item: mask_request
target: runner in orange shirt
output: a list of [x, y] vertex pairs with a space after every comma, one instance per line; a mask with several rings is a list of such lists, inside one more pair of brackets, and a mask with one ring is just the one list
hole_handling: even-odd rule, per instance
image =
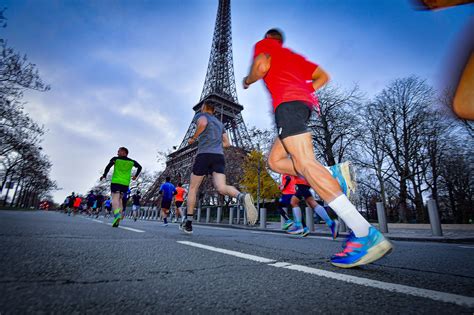
[[176, 221], [180, 219], [178, 218], [181, 217], [181, 222], [185, 222], [184, 221], [185, 216], [182, 215], [181, 210], [182, 205], [184, 201], [185, 194], [187, 194], [187, 190], [186, 189], [182, 187], [182, 183], [178, 183], [178, 187], [176, 189], [177, 192], [175, 196], [175, 207], [176, 205], [175, 217], [174, 222], [178, 222]]
[[82, 199], [78, 196], [77, 196], [74, 201], [73, 208], [74, 206], [73, 215], [76, 215], [79, 210], [79, 209], [81, 205]]

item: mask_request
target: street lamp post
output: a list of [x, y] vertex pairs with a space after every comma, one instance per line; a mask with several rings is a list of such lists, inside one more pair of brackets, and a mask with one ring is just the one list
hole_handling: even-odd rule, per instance
[[260, 158], [259, 156], [258, 165], [258, 178], [257, 195], [257, 208], [259, 212], [260, 210], [260, 181], [261, 175], [260, 177], [261, 171], [261, 167]]
[[258, 152], [259, 153], [258, 158], [258, 165], [257, 170], [258, 178], [257, 195], [257, 208], [259, 212], [260, 210], [260, 190], [261, 172], [260, 150], [260, 146], [261, 145], [257, 144]]
[[[261, 163], [260, 154], [261, 152], [260, 145], [257, 141], [256, 146], [257, 144], [258, 154], [257, 175], [258, 176], [257, 191], [257, 208], [259, 212], [260, 210], [260, 191], [261, 173]], [[257, 132], [253, 132], [252, 136], [257, 138], [258, 140], [258, 134]]]

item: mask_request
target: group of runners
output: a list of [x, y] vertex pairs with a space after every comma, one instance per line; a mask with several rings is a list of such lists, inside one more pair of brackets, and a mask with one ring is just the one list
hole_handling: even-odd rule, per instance
[[[280, 189], [282, 194], [279, 203], [279, 212], [284, 221], [282, 228], [290, 234], [297, 235], [304, 237], [308, 235], [310, 231], [306, 224], [302, 211], [299, 206], [300, 201], [304, 200], [307, 206], [311, 208], [317, 216], [323, 219], [330, 229], [333, 239], [337, 239], [339, 232], [339, 219], [332, 219], [324, 206], [318, 203], [311, 192], [311, 187], [304, 177], [298, 176], [294, 176], [282, 173]], [[292, 209], [293, 217], [293, 221], [288, 215], [288, 209]]]
[[[243, 80], [243, 88], [248, 89], [253, 83], [263, 79], [273, 101], [273, 112], [278, 133], [268, 157], [268, 164], [271, 169], [283, 176], [282, 203], [293, 211], [294, 217], [292, 221], [282, 208], [281, 213], [285, 220], [284, 228], [290, 233], [305, 235], [309, 233], [298, 205], [299, 199], [303, 199], [318, 215], [324, 219], [331, 230], [333, 237], [337, 237], [339, 220], [344, 221], [351, 231], [340, 252], [333, 255], [330, 260], [333, 265], [343, 268], [349, 268], [370, 263], [382, 258], [392, 250], [392, 244], [359, 213], [348, 197], [349, 189], [353, 184], [350, 172], [345, 164], [332, 166], [330, 171], [315, 159], [311, 134], [308, 128], [308, 121], [313, 110], [318, 108], [318, 101], [314, 93], [328, 82], [329, 76], [321, 67], [283, 46], [284, 38], [282, 32], [276, 28], [266, 32], [264, 39], [256, 43], [249, 74]], [[189, 182], [189, 191], [187, 195], [187, 211], [182, 214], [183, 219], [179, 229], [190, 235], [193, 231], [193, 220], [198, 190], [205, 176], [211, 176], [213, 185], [220, 194], [234, 198], [245, 209], [248, 224], [256, 224], [258, 214], [251, 195], [240, 191], [226, 183], [224, 149], [231, 145], [224, 126], [214, 114], [216, 104], [210, 101], [205, 101], [195, 119], [196, 127], [195, 132], [189, 140], [189, 145], [198, 142], [198, 148]], [[122, 219], [122, 207], [121, 196], [127, 192], [131, 179], [136, 179], [140, 175], [141, 167], [136, 161], [128, 158], [128, 149], [121, 147], [118, 151], [118, 156], [111, 159], [105, 170], [101, 180], [105, 178], [111, 167], [115, 166], [111, 182], [112, 204], [114, 215], [113, 227], [117, 227]], [[159, 190], [162, 197], [162, 214], [165, 225], [172, 198], [178, 192], [168, 177]], [[309, 190], [311, 187], [334, 212], [339, 219], [331, 219], [324, 208], [316, 202]], [[133, 166], [138, 169], [132, 177], [131, 173]]]
[[[94, 193], [94, 191], [90, 191], [85, 197], [81, 197], [73, 192], [68, 196], [65, 199], [61, 208], [69, 215], [80, 213], [90, 216], [94, 216], [97, 218], [102, 211], [104, 211], [104, 217], [109, 217], [112, 212], [112, 201], [110, 196], [105, 196], [101, 193]], [[129, 215], [132, 218], [136, 221], [140, 215], [144, 215], [141, 211], [140, 204], [141, 196], [140, 191], [137, 190], [132, 196], [132, 210]], [[123, 209], [126, 209], [130, 196], [131, 192], [129, 188], [126, 193], [122, 194], [122, 201]], [[123, 216], [126, 216], [125, 212]]]

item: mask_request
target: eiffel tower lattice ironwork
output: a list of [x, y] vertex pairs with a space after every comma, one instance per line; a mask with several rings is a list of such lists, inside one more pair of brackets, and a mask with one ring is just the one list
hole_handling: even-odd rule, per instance
[[[249, 134], [241, 113], [243, 106], [238, 103], [233, 66], [230, 0], [219, 0], [212, 45], [207, 72], [200, 100], [192, 109], [199, 114], [202, 105], [207, 101], [214, 102], [216, 110], [215, 114], [224, 125], [233, 147], [225, 152], [226, 158], [230, 155], [234, 157], [239, 156], [238, 160], [243, 163], [244, 154], [252, 147]], [[189, 146], [188, 141], [194, 133], [197, 126], [193, 119], [178, 149], [168, 155], [165, 170], [144, 196], [144, 200], [149, 202], [156, 198], [161, 184], [166, 176], [170, 176], [175, 183], [180, 181], [186, 184], [189, 180], [192, 166], [197, 150], [197, 142]], [[228, 172], [241, 173], [241, 166], [236, 171], [235, 167]], [[210, 194], [211, 190], [203, 193]], [[207, 188], [212, 190], [208, 184]]]

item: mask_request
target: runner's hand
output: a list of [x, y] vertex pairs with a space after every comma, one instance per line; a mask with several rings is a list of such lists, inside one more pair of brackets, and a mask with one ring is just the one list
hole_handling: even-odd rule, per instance
[[132, 180], [136, 180], [137, 178], [137, 176], [134, 176], [133, 175]]
[[190, 138], [188, 141], [189, 146], [190, 145], [193, 144], [196, 140], [194, 138]]
[[247, 77], [248, 76], [244, 77], [243, 82], [243, 87], [244, 89], [248, 89], [250, 85], [250, 84], [247, 83]]

